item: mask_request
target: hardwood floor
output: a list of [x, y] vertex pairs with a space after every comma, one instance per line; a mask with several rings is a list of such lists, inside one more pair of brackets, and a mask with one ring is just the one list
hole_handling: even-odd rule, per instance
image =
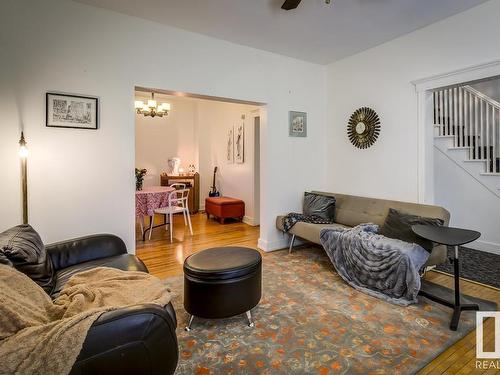
[[[170, 243], [168, 232], [162, 227], [154, 229], [151, 240], [141, 241], [140, 229], [137, 227], [137, 239], [136, 254], [144, 261], [151, 273], [161, 278], [182, 274], [182, 265], [185, 258], [191, 254], [204, 249], [217, 246], [237, 245], [257, 248], [257, 242], [259, 235], [259, 229], [240, 222], [235, 222], [222, 225], [213, 220], [207, 220], [204, 214], [192, 215], [194, 236], [190, 236], [188, 229], [184, 225], [182, 215], [174, 218], [174, 242]], [[476, 345], [475, 330], [449, 348], [418, 373], [422, 375], [433, 374], [496, 374], [500, 373], [498, 369], [481, 370], [476, 368], [476, 359], [475, 355]], [[462, 293], [496, 302], [500, 307], [500, 290], [464, 280], [461, 281]], [[426, 277], [429, 281], [453, 288], [453, 280], [450, 276], [436, 272], [429, 272]], [[493, 348], [495, 324], [491, 318], [485, 322], [485, 348]], [[267, 253], [261, 252], [265, 258]]]
[[[174, 242], [170, 243], [169, 233], [162, 227], [154, 228], [151, 240], [142, 241], [139, 226], [137, 226], [136, 237], [136, 254], [146, 265], [151, 273], [161, 278], [182, 274], [182, 266], [185, 258], [195, 252], [211, 247], [232, 245], [256, 248], [260, 229], [240, 222], [232, 222], [222, 225], [212, 219], [207, 221], [206, 215], [200, 213], [191, 216], [194, 236], [191, 236], [180, 215], [174, 216]], [[154, 224], [160, 224], [162, 219], [158, 215]]]
[[[476, 331], [474, 330], [462, 339], [449, 348], [438, 357], [418, 373], [422, 375], [427, 374], [500, 374], [500, 369], [492, 369], [486, 370], [476, 369]], [[500, 307], [500, 290], [464, 280], [460, 280], [461, 292], [465, 294], [496, 302]], [[484, 325], [484, 346], [493, 350], [495, 325], [493, 319], [487, 319]], [[437, 284], [443, 285], [449, 288], [453, 288], [453, 278], [445, 274], [434, 272], [428, 272], [426, 279]]]

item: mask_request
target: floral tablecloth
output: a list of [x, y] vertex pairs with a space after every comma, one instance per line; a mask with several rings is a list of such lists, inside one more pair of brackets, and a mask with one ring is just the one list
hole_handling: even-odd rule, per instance
[[166, 186], [152, 186], [150, 187], [145, 187], [140, 191], [136, 191], [136, 217], [140, 218], [146, 216], [153, 216], [155, 209], [168, 206], [168, 199], [169, 193], [175, 190], [174, 188]]

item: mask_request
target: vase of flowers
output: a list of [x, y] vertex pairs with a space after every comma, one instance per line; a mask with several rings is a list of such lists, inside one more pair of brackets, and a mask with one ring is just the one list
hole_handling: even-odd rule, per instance
[[143, 183], [144, 177], [147, 173], [147, 170], [145, 169], [141, 169], [135, 168], [136, 185], [136, 189], [137, 191], [141, 191], [143, 187]]

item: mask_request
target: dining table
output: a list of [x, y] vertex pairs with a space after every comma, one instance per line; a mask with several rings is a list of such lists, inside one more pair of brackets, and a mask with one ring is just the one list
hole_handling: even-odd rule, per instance
[[[150, 231], [150, 236], [153, 228], [164, 225], [165, 224], [154, 226], [154, 215], [156, 209], [169, 206], [168, 198], [171, 192], [175, 190], [175, 188], [168, 186], [149, 186], [135, 192], [135, 203], [136, 218], [140, 221], [142, 235], [142, 239], [144, 242], [147, 231]], [[144, 219], [147, 215], [150, 218], [149, 227], [145, 229]]]

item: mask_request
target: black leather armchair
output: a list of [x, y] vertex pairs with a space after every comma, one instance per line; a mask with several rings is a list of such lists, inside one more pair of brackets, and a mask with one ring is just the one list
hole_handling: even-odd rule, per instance
[[[177, 323], [173, 307], [170, 303], [164, 307], [152, 304], [139, 305], [103, 313], [94, 323], [88, 333], [80, 353], [72, 369], [71, 374], [159, 374], [174, 374], [178, 360], [178, 345], [175, 331]], [[84, 237], [45, 246], [52, 261], [56, 277], [56, 285], [51, 295], [54, 299], [71, 276], [79, 272], [100, 266], [104, 266], [127, 270], [148, 272], [146, 266], [135, 256], [127, 253], [126, 246], [120, 238], [113, 235], [104, 234]]]

